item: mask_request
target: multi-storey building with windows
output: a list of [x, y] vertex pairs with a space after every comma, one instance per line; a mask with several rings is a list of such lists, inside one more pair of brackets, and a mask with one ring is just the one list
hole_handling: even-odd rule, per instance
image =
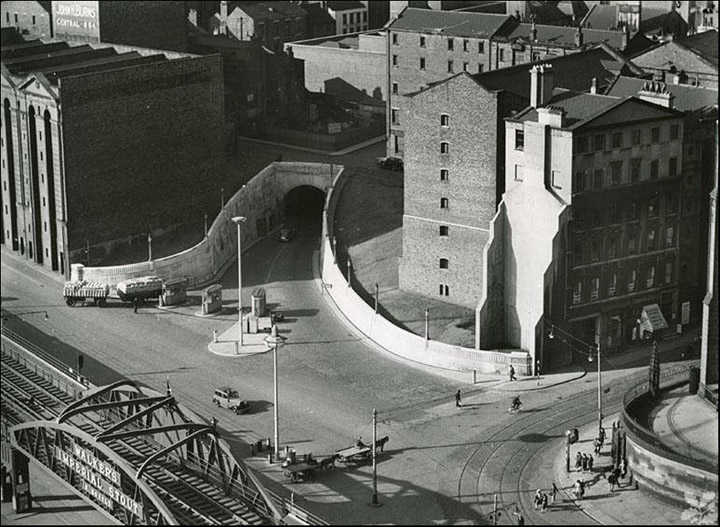
[[327, 13], [336, 21], [335, 34], [341, 34], [354, 33], [368, 30], [369, 25], [368, 16], [368, 7], [364, 2], [348, 0], [344, 1], [327, 1]]
[[612, 351], [650, 331], [656, 331], [679, 321], [680, 305], [691, 300], [678, 287], [679, 264], [678, 233], [683, 214], [680, 183], [683, 160], [684, 114], [671, 108], [671, 97], [657, 86], [649, 85], [637, 97], [617, 97], [555, 89], [551, 67], [537, 66], [532, 69], [530, 107], [506, 120], [506, 191], [490, 230], [490, 241], [485, 252], [486, 290], [478, 311], [478, 345], [482, 347], [513, 347], [526, 349], [543, 368], [569, 362], [573, 353], [568, 346], [551, 347], [546, 337], [552, 324], [559, 325], [585, 342], [600, 344], [605, 351]]
[[220, 12], [208, 21], [209, 28], [213, 33], [228, 34], [240, 40], [256, 39], [264, 46], [277, 53], [282, 53], [284, 43], [306, 38], [306, 13], [303, 8], [289, 1], [264, 2], [235, 2], [223, 0], [220, 4]]

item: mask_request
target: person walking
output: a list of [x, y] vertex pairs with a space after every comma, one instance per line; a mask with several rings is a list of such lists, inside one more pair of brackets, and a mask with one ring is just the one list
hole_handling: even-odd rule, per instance
[[588, 470], [592, 472], [593, 470], [593, 466], [594, 460], [592, 454], [588, 454]]
[[583, 453], [582, 456], [581, 467], [583, 472], [587, 470], [588, 468], [588, 459], [587, 455]]
[[551, 503], [554, 504], [557, 497], [558, 489], [555, 483], [553, 481], [551, 489]]
[[509, 367], [509, 373], [510, 379], [511, 381], [516, 380], [517, 380], [515, 376], [515, 370], [512, 364]]
[[517, 517], [517, 525], [519, 526], [523, 526], [525, 525], [525, 521], [523, 516], [522, 515], [519, 511], [519, 509], [512, 513]]
[[462, 407], [461, 395], [461, 391], [462, 390], [458, 389], [455, 395], [455, 401], [456, 407]]
[[575, 467], [577, 471], [580, 471], [582, 467], [582, 455], [579, 451], [576, 456], [576, 458]]
[[610, 488], [610, 491], [613, 492], [617, 483], [617, 478], [615, 472], [613, 471], [607, 478], [608, 483]]
[[138, 301], [137, 297], [134, 297], [133, 300], [133, 305], [134, 313], [137, 313], [138, 311]]
[[546, 493], [542, 493], [541, 498], [541, 510], [543, 513], [547, 511], [548, 505], [548, 497]]
[[537, 489], [535, 495], [533, 499], [534, 509], [537, 510], [541, 507], [543, 494], [541, 491], [541, 489]]

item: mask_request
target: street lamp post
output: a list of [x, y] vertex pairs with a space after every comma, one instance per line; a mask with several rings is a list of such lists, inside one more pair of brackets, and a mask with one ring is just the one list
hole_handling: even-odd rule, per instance
[[152, 261], [152, 237], [151, 233], [147, 233], [148, 251], [148, 261]]
[[[598, 377], [597, 386], [597, 393], [598, 415], [598, 437], [601, 437], [603, 415], [602, 412], [602, 395], [601, 372], [601, 346], [599, 341], [597, 344], [597, 373]], [[592, 358], [592, 355], [589, 357]]]
[[377, 463], [376, 459], [377, 441], [377, 411], [374, 407], [373, 412], [373, 431], [372, 456], [373, 478], [373, 489], [371, 502], [371, 506], [379, 506], [377, 491]]
[[351, 270], [352, 266], [349, 254], [348, 256], [347, 265], [347, 281], [348, 287], [351, 287]]
[[377, 283], [375, 283], [375, 313], [379, 312], [378, 311], [379, 301], [379, 284]]
[[237, 226], [238, 261], [238, 302], [239, 320], [238, 324], [239, 346], [243, 346], [243, 319], [242, 296], [242, 285], [241, 262], [242, 255], [241, 248], [241, 225], [248, 219], [243, 216], [236, 216], [231, 219]]
[[277, 348], [283, 346], [287, 338], [279, 335], [277, 327], [274, 323], [271, 328], [271, 333], [263, 339], [266, 345], [273, 350], [273, 367], [274, 389], [274, 457], [277, 461], [279, 454], [279, 421], [278, 398], [278, 381], [277, 358]]
[[425, 336], [426, 346], [429, 339], [429, 309], [425, 309]]

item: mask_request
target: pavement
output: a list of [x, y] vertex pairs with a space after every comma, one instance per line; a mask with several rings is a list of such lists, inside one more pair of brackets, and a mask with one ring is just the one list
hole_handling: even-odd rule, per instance
[[382, 135], [345, 148], [341, 150], [333, 151], [324, 150], [277, 142], [242, 136], [238, 139], [245, 141], [291, 149], [303, 151], [318, 154], [333, 156], [341, 156], [367, 147], [376, 143], [385, 141], [385, 136]]

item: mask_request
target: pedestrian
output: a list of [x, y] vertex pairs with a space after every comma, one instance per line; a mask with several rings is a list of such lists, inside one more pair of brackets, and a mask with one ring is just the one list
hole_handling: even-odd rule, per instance
[[579, 485], [580, 497], [583, 498], [585, 493], [586, 486], [584, 480], [579, 480]]
[[461, 391], [462, 390], [458, 389], [455, 395], [455, 399], [456, 407], [462, 407], [461, 395]]
[[609, 486], [610, 486], [610, 491], [613, 492], [617, 483], [615, 472], [613, 471], [607, 478]]
[[601, 427], [599, 433], [599, 439], [598, 437], [601, 447], [604, 443], [606, 438], [606, 434], [605, 429]]
[[583, 472], [587, 470], [588, 466], [588, 459], [587, 455], [583, 453], [582, 456], [581, 466]]
[[583, 484], [581, 480], [576, 480], [575, 484], [573, 486], [573, 492], [575, 495], [576, 499], [580, 499], [583, 497], [584, 493], [584, 488]]
[[579, 451], [576, 456], [575, 468], [579, 471], [581, 470], [582, 466], [582, 455]]
[[551, 492], [551, 503], [554, 504], [557, 496], [558, 491], [559, 491], [555, 483], [553, 481], [552, 485]]
[[525, 525], [525, 521], [524, 518], [521, 513], [517, 510], [516, 511], [512, 513], [517, 517], [517, 525], [519, 526], [523, 526]]
[[589, 454], [588, 457], [588, 470], [592, 472], [593, 470], [593, 466], [594, 460], [592, 454]]
[[510, 379], [511, 381], [516, 380], [517, 380], [515, 376], [515, 370], [512, 364], [509, 367], [509, 373]]
[[542, 498], [543, 494], [542, 495], [541, 489], [537, 489], [535, 495], [533, 499], [534, 509], [536, 510], [541, 507], [542, 502]]
[[601, 443], [599, 439], [597, 438], [595, 439], [594, 440], [594, 451], [596, 455], [599, 455], [601, 450]]
[[622, 478], [626, 478], [627, 474], [627, 464], [625, 460], [626, 459], [622, 459], [620, 465], [620, 469]]
[[216, 432], [218, 421], [213, 415], [211, 418], [211, 426], [214, 432], [215, 430]]
[[138, 301], [137, 297], [134, 297], [133, 299], [133, 303], [134, 313], [137, 313], [138, 311]]
[[541, 501], [541, 511], [545, 513], [548, 507], [548, 498], [547, 494], [543, 493], [542, 492]]

